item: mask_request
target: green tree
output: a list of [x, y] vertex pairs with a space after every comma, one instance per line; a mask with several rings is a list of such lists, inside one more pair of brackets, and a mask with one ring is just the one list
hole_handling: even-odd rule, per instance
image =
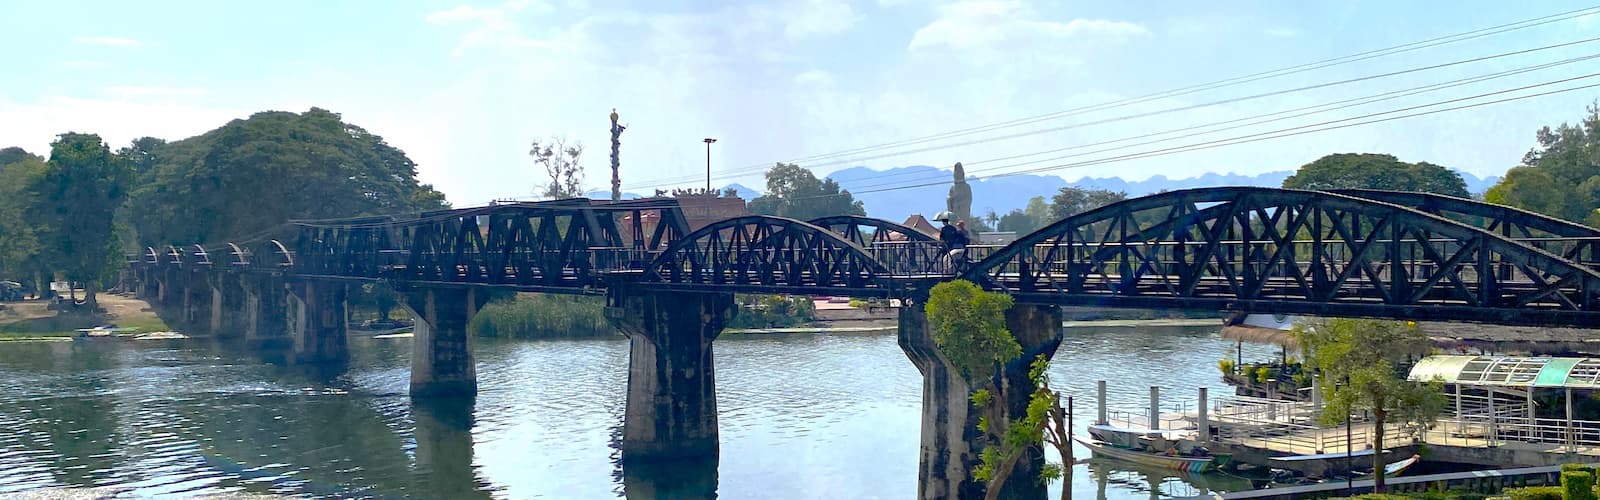
[[1425, 192], [1466, 198], [1470, 197], [1464, 181], [1458, 173], [1445, 167], [1425, 162], [1411, 163], [1401, 162], [1392, 155], [1378, 154], [1339, 153], [1327, 155], [1300, 167], [1294, 174], [1284, 180], [1283, 188], [1315, 190], [1352, 189], [1375, 189], [1401, 191]]
[[280, 225], [291, 219], [333, 218], [442, 209], [448, 207], [440, 193], [416, 180], [416, 164], [381, 138], [327, 110], [315, 108], [303, 113], [271, 111], [258, 113], [195, 137], [152, 148], [154, 165], [133, 191], [128, 208], [133, 225], [144, 245], [211, 243], [249, 236]]
[[60, 272], [69, 280], [84, 282], [86, 307], [91, 313], [96, 307], [96, 291], [102, 280], [110, 278], [124, 261], [114, 228], [114, 214], [126, 198], [126, 189], [132, 180], [133, 173], [128, 161], [113, 154], [96, 134], [65, 133], [53, 143], [50, 158], [43, 175], [33, 186], [36, 201], [35, 212], [47, 229], [41, 242], [51, 268]]
[[866, 215], [864, 205], [832, 179], [818, 179], [810, 170], [796, 165], [780, 163], [766, 173], [766, 194], [750, 201], [748, 208], [752, 213], [785, 217], [801, 220], [809, 220], [826, 216], [849, 215]]
[[[1049, 389], [1046, 374], [1048, 363], [1042, 356], [1030, 363], [1029, 377], [1032, 387], [1014, 387], [998, 383], [1003, 366], [1021, 357], [1023, 350], [1005, 324], [1005, 312], [1013, 306], [1010, 295], [985, 291], [965, 279], [936, 284], [931, 290], [925, 308], [934, 343], [973, 389], [970, 399], [981, 415], [976, 428], [985, 435], [988, 442], [979, 453], [980, 462], [972, 471], [974, 480], [986, 483], [986, 499], [997, 499], [1020, 460], [1034, 453], [1040, 453], [1047, 436], [1054, 445], [1061, 435], [1062, 415], [1058, 402], [1059, 396]], [[1002, 406], [1012, 399], [1009, 391], [1026, 391], [1028, 404], [1023, 416], [1014, 420], [1005, 419]], [[1046, 464], [1040, 471], [1040, 480], [1046, 482], [1062, 476], [1063, 470], [1059, 464]]]
[[1369, 410], [1373, 418], [1373, 465], [1375, 477], [1375, 491], [1383, 491], [1384, 473], [1385, 424], [1395, 422], [1414, 432], [1419, 432], [1435, 420], [1447, 402], [1440, 383], [1409, 381], [1399, 371], [1409, 357], [1427, 354], [1430, 345], [1428, 339], [1413, 323], [1364, 319], [1335, 318], [1295, 324], [1292, 334], [1305, 352], [1306, 364], [1315, 368], [1327, 383], [1321, 384], [1326, 405], [1320, 417], [1322, 424], [1331, 425], [1342, 424], [1352, 410]]
[[542, 197], [552, 200], [583, 197], [582, 185], [583, 171], [580, 161], [583, 150], [581, 142], [568, 145], [564, 138], [551, 138], [542, 141], [538, 140], [533, 141], [529, 154], [537, 166], [544, 170], [550, 181], [539, 193]]
[[16, 157], [21, 159], [0, 165], [0, 236], [0, 269], [0, 279], [21, 279], [36, 275], [44, 270], [40, 264], [38, 233], [43, 227], [40, 220], [32, 220], [30, 213], [35, 206], [36, 198], [31, 187], [42, 178], [47, 166], [43, 159], [30, 155]]
[[1050, 215], [1052, 220], [1039, 223], [1039, 228], [1052, 222], [1128, 199], [1125, 192], [1115, 192], [1099, 189], [1086, 189], [1073, 186], [1068, 186], [1060, 189], [1057, 194], [1053, 196]]
[[1011, 231], [1021, 235], [1031, 233], [1052, 222], [1050, 204], [1041, 196], [1032, 197], [1024, 209], [1015, 209], [1002, 216], [997, 225], [999, 231]]
[[1514, 206], [1576, 222], [1600, 225], [1600, 171], [1600, 104], [1587, 107], [1587, 115], [1576, 125], [1562, 124], [1555, 128], [1544, 127], [1536, 132], [1537, 145], [1524, 155], [1521, 166], [1510, 169], [1504, 177], [1484, 195], [1486, 201]]
[[118, 150], [117, 154], [129, 160], [136, 174], [142, 176], [153, 170], [158, 163], [158, 156], [161, 150], [168, 143], [164, 140], [152, 137], [142, 137], [132, 141], [130, 145]]

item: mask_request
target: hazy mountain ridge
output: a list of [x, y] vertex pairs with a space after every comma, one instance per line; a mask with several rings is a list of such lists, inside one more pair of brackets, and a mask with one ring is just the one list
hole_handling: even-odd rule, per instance
[[[1216, 186], [1246, 186], [1279, 187], [1292, 171], [1284, 170], [1251, 175], [1230, 173], [1222, 174], [1208, 172], [1195, 177], [1173, 179], [1163, 175], [1156, 175], [1144, 180], [1128, 181], [1118, 177], [1087, 177], [1071, 182], [1052, 175], [1022, 175], [987, 178], [977, 175], [968, 175], [968, 182], [973, 189], [973, 215], [980, 217], [992, 210], [998, 215], [1024, 207], [1030, 198], [1037, 196], [1052, 197], [1060, 188], [1071, 185], [1083, 188], [1126, 192], [1131, 197], [1172, 190]], [[879, 170], [862, 167], [853, 167], [837, 171], [827, 176], [838, 182], [864, 203], [869, 216], [897, 221], [917, 213], [930, 216], [944, 209], [952, 172], [948, 170], [922, 165]], [[1497, 176], [1482, 178], [1460, 171], [1470, 193], [1481, 193], [1499, 180]], [[918, 185], [901, 189], [895, 187]]]

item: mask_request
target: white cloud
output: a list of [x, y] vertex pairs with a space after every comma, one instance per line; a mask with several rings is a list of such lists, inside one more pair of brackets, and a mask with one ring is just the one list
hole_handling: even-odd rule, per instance
[[524, 14], [541, 14], [551, 10], [551, 5], [533, 0], [508, 0], [500, 5], [489, 7], [481, 7], [462, 5], [450, 9], [432, 12], [425, 16], [424, 20], [431, 24], [443, 25], [464, 24], [473, 25], [462, 37], [455, 50], [456, 55], [468, 49], [490, 46], [511, 46], [528, 44], [530, 41], [523, 34], [517, 22], [517, 16]]
[[28, 103], [7, 101], [0, 97], [0, 137], [6, 137], [30, 152], [47, 154], [50, 142], [59, 134], [67, 131], [99, 134], [114, 149], [138, 137], [151, 136], [169, 139], [187, 138], [216, 127], [232, 119], [245, 117], [249, 112], [232, 109], [182, 104], [151, 104], [112, 99], [88, 99], [56, 96]]
[[784, 24], [784, 35], [791, 40], [799, 40], [815, 36], [836, 34], [846, 31], [864, 19], [863, 15], [855, 11], [849, 2], [841, 0], [806, 0], [788, 6], [780, 10], [786, 20]]
[[74, 39], [75, 42], [81, 44], [114, 47], [135, 47], [143, 45], [143, 42], [135, 39], [119, 37], [97, 36], [87, 36]]
[[1063, 40], [1092, 38], [1118, 40], [1149, 33], [1147, 29], [1136, 23], [1096, 19], [1074, 19], [1064, 22], [1044, 20], [1033, 9], [1017, 0], [966, 0], [941, 7], [939, 18], [915, 32], [909, 46], [911, 50], [945, 47], [955, 49], [993, 48], [997, 46], [1033, 43], [1058, 43]]

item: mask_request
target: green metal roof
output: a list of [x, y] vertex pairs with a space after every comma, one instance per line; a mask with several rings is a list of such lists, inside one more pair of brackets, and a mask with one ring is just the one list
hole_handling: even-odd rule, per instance
[[1424, 381], [1437, 379], [1446, 383], [1469, 385], [1512, 387], [1547, 387], [1600, 388], [1600, 358], [1567, 358], [1441, 355], [1426, 357], [1414, 365], [1408, 377], [1412, 380]]

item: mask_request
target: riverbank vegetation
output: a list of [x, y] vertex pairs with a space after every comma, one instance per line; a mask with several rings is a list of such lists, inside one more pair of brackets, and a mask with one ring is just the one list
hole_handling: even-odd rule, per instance
[[521, 293], [510, 298], [489, 303], [478, 312], [469, 325], [469, 333], [484, 337], [532, 339], [605, 337], [618, 335], [617, 330], [608, 323], [604, 315], [605, 301], [603, 297]]
[[737, 309], [725, 323], [725, 328], [736, 329], [790, 328], [810, 324], [816, 320], [815, 304], [809, 296], [753, 295], [738, 294], [735, 299]]

